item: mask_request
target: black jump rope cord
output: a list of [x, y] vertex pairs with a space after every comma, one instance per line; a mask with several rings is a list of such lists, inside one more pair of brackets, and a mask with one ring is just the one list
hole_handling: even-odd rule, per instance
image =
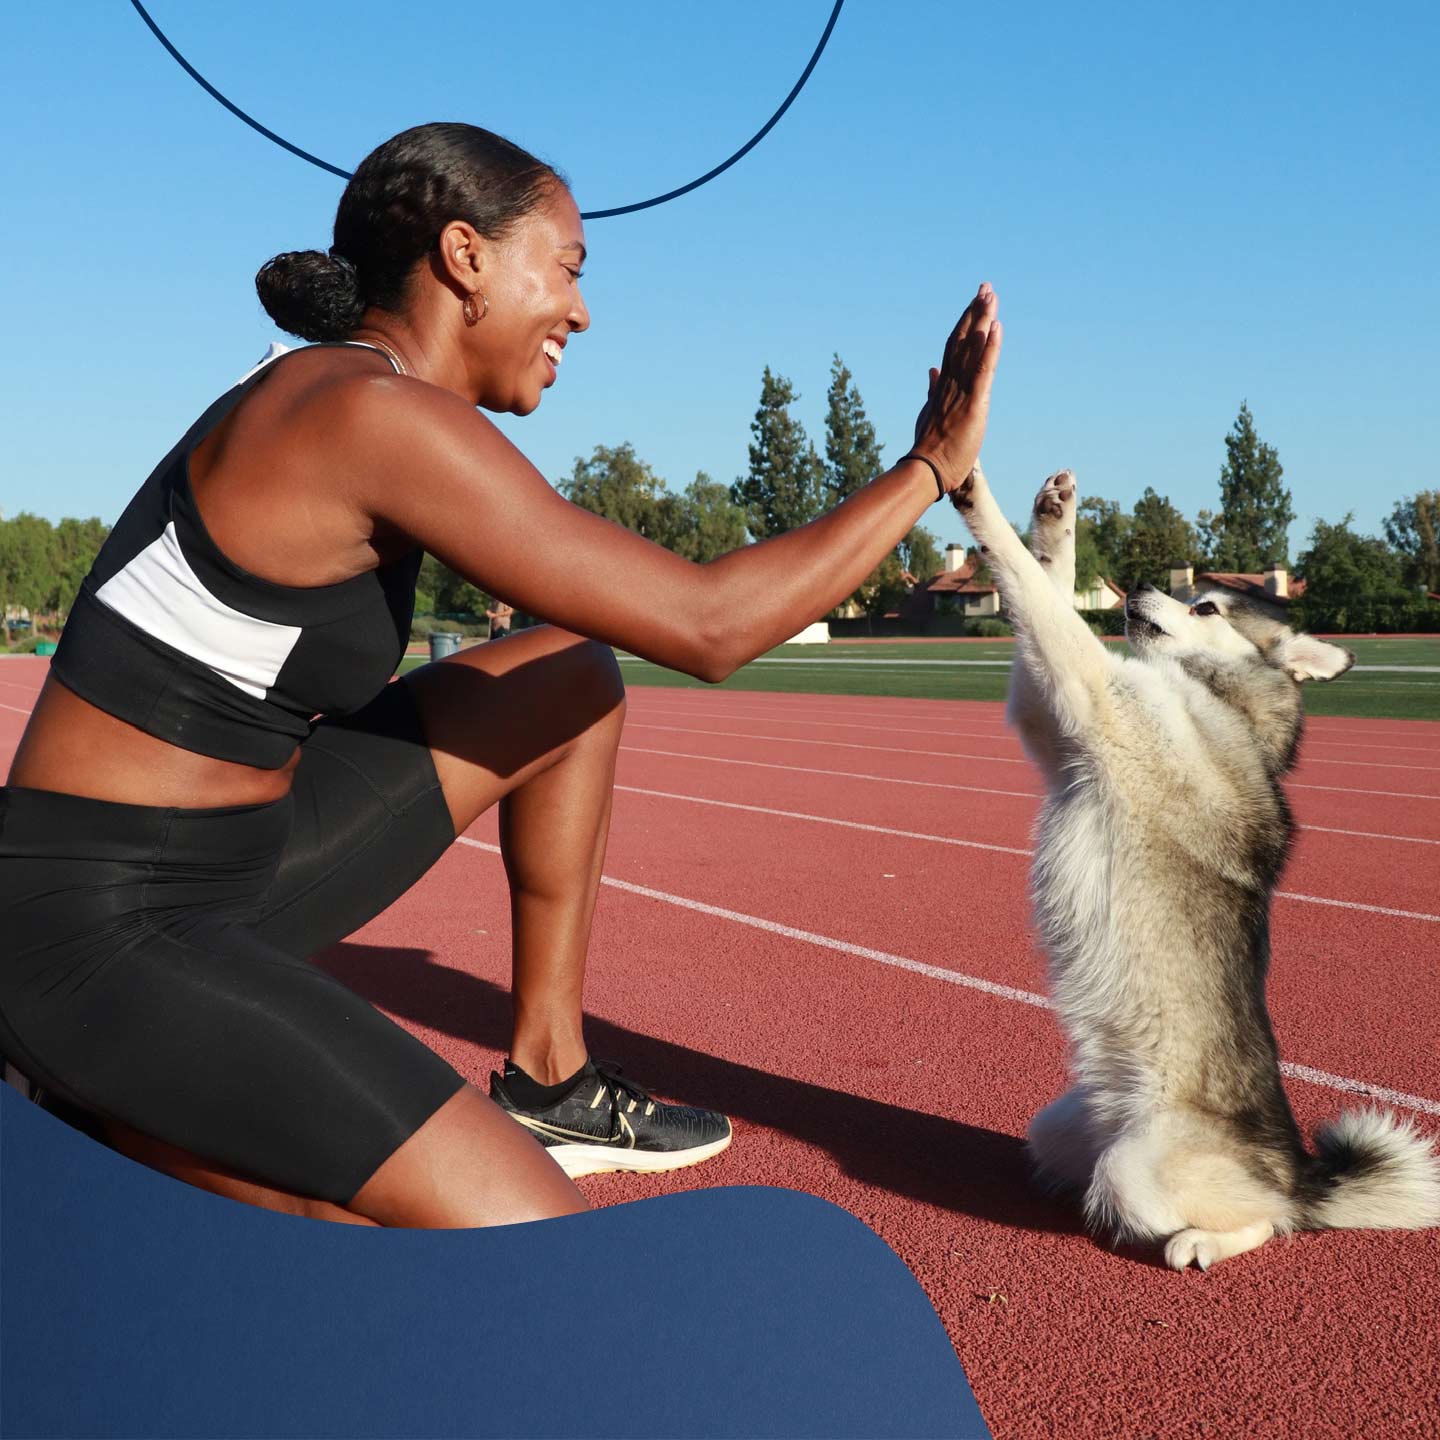
[[[765, 137], [785, 113], [804, 87], [824, 51], [845, 0], [836, 0], [821, 37], [805, 69], [785, 100], [760, 130], [728, 159], [690, 183], [645, 201], [613, 208], [582, 213], [581, 219], [588, 220], [613, 217], [660, 205], [696, 189], [714, 179], [740, 160]], [[327, 162], [294, 145], [250, 116], [217, 90], [191, 65], [166, 36], [138, 0], [131, 0], [132, 5], [151, 31], [178, 64], [216, 101], [267, 139], [300, 158], [340, 178], [350, 180], [351, 173]]]

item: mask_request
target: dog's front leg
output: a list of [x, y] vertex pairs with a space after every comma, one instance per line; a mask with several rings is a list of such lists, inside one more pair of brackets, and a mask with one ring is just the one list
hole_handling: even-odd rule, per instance
[[[1017, 634], [1016, 666], [1023, 666], [1033, 691], [1020, 693], [1023, 704], [1043, 703], [1058, 728], [1060, 737], [1079, 737], [1092, 722], [1098, 705], [1103, 705], [1110, 658], [1073, 606], [1074, 482], [1068, 471], [1049, 479], [1036, 506], [1059, 504], [1060, 516], [1036, 514], [1036, 545], [1047, 547], [1051, 561], [1047, 566], [1024, 545], [999, 508], [979, 465], [950, 497], [982, 550]], [[1047, 522], [1059, 518], [1061, 533], [1057, 537]], [[1069, 489], [1068, 499], [1059, 500], [1059, 492]]]
[[[1077, 490], [1074, 473], [1066, 469], [1048, 477], [1036, 497], [1032, 510], [1030, 549], [1059, 595], [1067, 601], [1073, 598], [1075, 567], [1075, 523]], [[1059, 781], [1069, 751], [1048, 701], [1031, 672], [1039, 660], [1024, 653], [1031, 647], [1028, 632], [1022, 629], [1016, 634], [1017, 662], [1012, 668], [1007, 717], [1020, 736], [1028, 754], [1051, 784]]]

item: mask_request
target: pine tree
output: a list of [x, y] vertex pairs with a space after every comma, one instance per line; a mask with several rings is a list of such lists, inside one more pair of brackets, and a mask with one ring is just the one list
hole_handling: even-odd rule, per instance
[[1147, 487], [1135, 508], [1122, 548], [1120, 572], [1112, 577], [1127, 590], [1146, 581], [1161, 589], [1168, 589], [1170, 568], [1190, 563], [1196, 551], [1197, 542], [1195, 530], [1168, 498], [1156, 494], [1152, 487]]
[[756, 541], [788, 531], [816, 517], [824, 507], [824, 469], [800, 422], [789, 415], [788, 406], [798, 398], [789, 379], [773, 375], [768, 366], [764, 369], [760, 402], [751, 428], [754, 438], [749, 447], [749, 474], [731, 485], [732, 500], [744, 511], [748, 531]]
[[1290, 492], [1282, 484], [1283, 469], [1275, 449], [1259, 440], [1248, 405], [1243, 402], [1237, 420], [1225, 440], [1227, 459], [1220, 476], [1221, 510], [1214, 523], [1212, 563], [1215, 569], [1254, 574], [1272, 565], [1288, 565], [1288, 528], [1294, 517]]
[[853, 377], [836, 353], [833, 357], [826, 420], [826, 464], [825, 482], [832, 505], [844, 500], [882, 472], [881, 445], [877, 442], [874, 427], [866, 415], [861, 397], [853, 382]]
[[1403, 557], [1406, 582], [1412, 587], [1433, 592], [1440, 591], [1440, 490], [1424, 491], [1396, 503], [1390, 516], [1383, 523], [1386, 536], [1390, 543]]

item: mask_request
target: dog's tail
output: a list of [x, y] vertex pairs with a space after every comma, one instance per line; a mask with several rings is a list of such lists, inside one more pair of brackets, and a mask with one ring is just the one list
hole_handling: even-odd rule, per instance
[[1412, 1122], [1401, 1121], [1388, 1112], [1368, 1109], [1348, 1112], [1317, 1130], [1314, 1142], [1319, 1153], [1300, 1185], [1302, 1213], [1301, 1228], [1422, 1228], [1440, 1225], [1440, 1159]]

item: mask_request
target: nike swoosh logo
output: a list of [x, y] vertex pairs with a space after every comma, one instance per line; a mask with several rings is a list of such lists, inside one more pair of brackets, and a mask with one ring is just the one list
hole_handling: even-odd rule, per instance
[[511, 1118], [536, 1133], [560, 1140], [571, 1140], [589, 1144], [612, 1145], [618, 1148], [634, 1148], [635, 1134], [628, 1122], [621, 1116], [621, 1128], [628, 1138], [624, 1143], [591, 1133], [575, 1131], [538, 1121], [530, 1117], [512, 1113]]

